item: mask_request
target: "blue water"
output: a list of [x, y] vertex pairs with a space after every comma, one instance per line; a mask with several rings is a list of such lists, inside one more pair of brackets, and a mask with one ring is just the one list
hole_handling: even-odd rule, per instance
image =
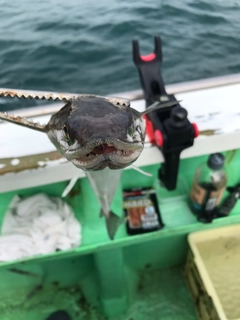
[[[162, 72], [165, 83], [173, 83], [240, 72], [240, 2], [236, 0], [225, 1], [221, 0], [162, 0], [143, 1], [131, 0], [90, 0], [86, 1], [80, 0], [24, 0], [18, 1], [0, 0], [0, 87], [85, 93], [104, 94], [119, 92], [136, 89], [140, 87], [137, 71], [132, 61], [132, 50], [131, 43], [132, 39], [139, 39], [142, 54], [149, 54], [153, 49], [153, 36], [160, 35], [162, 39], [163, 49], [163, 57]], [[7, 99], [0, 98], [0, 108], [5, 110], [39, 104], [39, 102]]]

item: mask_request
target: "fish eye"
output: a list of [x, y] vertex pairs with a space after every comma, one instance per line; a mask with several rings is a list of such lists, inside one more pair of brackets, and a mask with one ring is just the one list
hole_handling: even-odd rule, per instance
[[63, 130], [65, 134], [67, 143], [70, 145], [74, 144], [73, 143], [71, 140], [68, 130], [66, 126], [67, 125], [64, 125]]
[[66, 138], [69, 140], [70, 140], [70, 138], [67, 127], [66, 126], [65, 124], [63, 128]]
[[134, 125], [133, 125], [128, 129], [128, 133], [131, 137], [134, 133], [135, 131]]
[[63, 129], [66, 136], [69, 135], [68, 132], [66, 125], [65, 124]]

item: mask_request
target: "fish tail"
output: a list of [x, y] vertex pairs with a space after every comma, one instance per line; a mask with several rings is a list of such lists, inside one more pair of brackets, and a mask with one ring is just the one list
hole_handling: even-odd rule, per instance
[[106, 225], [109, 237], [112, 241], [114, 238], [114, 236], [118, 228], [122, 221], [122, 219], [116, 215], [116, 214], [111, 211], [110, 211], [108, 216], [106, 218]]

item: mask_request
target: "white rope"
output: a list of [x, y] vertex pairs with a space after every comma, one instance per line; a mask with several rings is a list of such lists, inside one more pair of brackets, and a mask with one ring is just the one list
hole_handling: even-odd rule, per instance
[[77, 175], [72, 178], [64, 190], [61, 196], [62, 197], [66, 197], [68, 194], [72, 189], [76, 183], [80, 176], [78, 173]]
[[152, 174], [147, 172], [132, 164], [129, 166], [133, 169], [146, 176], [150, 176], [148, 177], [154, 176]]

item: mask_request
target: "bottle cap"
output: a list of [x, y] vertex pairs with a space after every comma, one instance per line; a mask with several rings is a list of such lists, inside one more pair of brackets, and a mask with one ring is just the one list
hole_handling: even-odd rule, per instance
[[225, 160], [223, 155], [220, 153], [214, 153], [216, 154], [211, 154], [208, 159], [207, 163], [208, 167], [214, 170], [218, 170], [222, 168], [224, 164], [224, 160]]

